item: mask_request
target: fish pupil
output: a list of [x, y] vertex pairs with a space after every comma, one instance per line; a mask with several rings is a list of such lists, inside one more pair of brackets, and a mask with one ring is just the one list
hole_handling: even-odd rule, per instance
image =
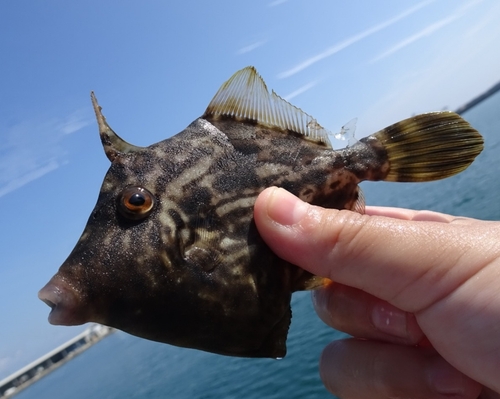
[[136, 193], [132, 195], [129, 200], [129, 203], [134, 206], [139, 207], [145, 204], [146, 200], [146, 199], [143, 194], [138, 193]]

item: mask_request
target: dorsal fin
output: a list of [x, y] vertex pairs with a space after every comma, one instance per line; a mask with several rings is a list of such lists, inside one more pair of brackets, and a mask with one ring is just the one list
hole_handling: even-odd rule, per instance
[[327, 130], [317, 123], [315, 119], [300, 109], [287, 102], [273, 91], [269, 93], [265, 83], [253, 66], [249, 66], [237, 72], [227, 81], [222, 85], [208, 106], [202, 118], [213, 119], [227, 117], [239, 120], [248, 120], [267, 127], [288, 130], [301, 134], [306, 138], [313, 141], [323, 143], [331, 147]]

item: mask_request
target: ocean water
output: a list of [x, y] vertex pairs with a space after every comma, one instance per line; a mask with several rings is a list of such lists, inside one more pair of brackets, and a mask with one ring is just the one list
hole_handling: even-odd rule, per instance
[[[295, 293], [292, 301], [293, 319], [288, 341], [288, 354], [283, 360], [230, 358], [187, 349], [183, 349], [139, 339], [120, 332], [111, 335], [65, 365], [17, 395], [15, 399], [69, 398], [73, 399], [172, 398], [186, 399], [261, 398], [332, 398], [323, 386], [318, 375], [318, 359], [323, 347], [332, 340], [343, 338], [342, 334], [327, 327], [317, 318], [312, 307], [309, 293]], [[439, 182], [420, 184], [382, 183], [363, 183], [367, 204], [408, 207], [418, 209], [430, 209], [453, 214], [500, 221], [500, 186], [498, 156], [500, 149], [500, 91], [463, 115], [485, 137], [485, 150], [468, 170], [458, 176]]]

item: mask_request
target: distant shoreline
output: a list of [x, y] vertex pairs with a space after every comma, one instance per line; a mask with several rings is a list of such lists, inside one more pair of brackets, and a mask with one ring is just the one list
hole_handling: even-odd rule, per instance
[[499, 82], [493, 86], [492, 87], [462, 106], [458, 108], [455, 112], [458, 114], [461, 114], [477, 105], [498, 91], [500, 91], [500, 82]]

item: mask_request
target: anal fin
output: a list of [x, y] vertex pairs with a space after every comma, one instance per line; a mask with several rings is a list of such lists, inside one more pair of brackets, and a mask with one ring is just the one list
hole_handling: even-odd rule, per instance
[[366, 206], [365, 202], [365, 198], [362, 190], [358, 185], [357, 190], [357, 198], [352, 209], [351, 210], [358, 213], [363, 214], [365, 213], [365, 206]]
[[312, 290], [323, 287], [331, 283], [331, 280], [327, 278], [313, 275], [300, 268], [301, 273], [295, 281], [294, 281], [292, 289], [293, 292], [298, 291], [308, 290]]

